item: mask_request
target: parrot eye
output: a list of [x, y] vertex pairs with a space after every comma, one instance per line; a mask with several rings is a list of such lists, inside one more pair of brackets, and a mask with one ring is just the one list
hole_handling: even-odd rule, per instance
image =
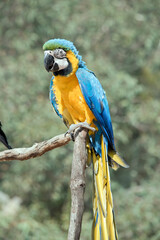
[[66, 52], [62, 49], [57, 49], [53, 51], [53, 56], [57, 58], [61, 59], [66, 57]]

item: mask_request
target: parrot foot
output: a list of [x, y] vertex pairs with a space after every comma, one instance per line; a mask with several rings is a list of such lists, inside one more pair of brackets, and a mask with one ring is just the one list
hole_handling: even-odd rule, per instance
[[94, 132], [95, 130], [96, 132], [96, 129], [92, 127], [86, 122], [82, 122], [75, 124], [71, 124], [68, 130], [65, 134], [66, 137], [67, 134], [71, 134], [70, 135], [73, 141], [75, 140], [74, 137], [74, 132], [77, 128], [81, 127], [89, 130]]

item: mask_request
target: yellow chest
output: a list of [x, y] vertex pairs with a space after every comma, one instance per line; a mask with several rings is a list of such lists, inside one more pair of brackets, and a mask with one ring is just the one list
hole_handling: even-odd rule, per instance
[[[71, 117], [73, 121], [72, 123], [82, 122], [86, 121], [90, 124], [93, 120], [94, 116], [86, 103], [80, 88], [78, 80], [75, 74], [72, 75], [68, 77], [59, 76], [56, 76], [54, 80], [54, 90], [56, 98], [56, 100], [58, 104], [60, 113], [66, 118], [70, 118], [66, 115], [66, 111], [68, 112]], [[71, 121], [68, 120], [70, 119], [66, 119], [70, 122], [71, 125]]]

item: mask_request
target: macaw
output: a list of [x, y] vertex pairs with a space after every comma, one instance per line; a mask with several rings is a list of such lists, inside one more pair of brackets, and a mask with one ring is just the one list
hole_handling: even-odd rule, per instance
[[117, 240], [118, 238], [115, 221], [112, 196], [110, 182], [109, 166], [116, 170], [121, 166], [125, 168], [129, 168], [127, 164], [120, 156], [116, 150], [114, 140], [111, 118], [106, 95], [99, 81], [93, 72], [88, 69], [85, 63], [82, 59], [73, 43], [67, 40], [61, 39], [52, 39], [44, 43], [43, 47], [44, 53], [44, 65], [47, 71], [53, 74], [50, 85], [50, 100], [53, 107], [58, 116], [63, 119], [68, 128], [72, 126], [84, 126], [85, 128], [87, 123], [88, 127], [96, 128], [95, 132], [88, 130], [88, 138], [86, 146], [88, 150], [88, 164], [92, 159], [93, 167], [94, 194], [93, 199], [93, 213], [94, 217], [92, 229], [92, 239], [97, 240], [101, 239], [106, 240]]
[[0, 141], [9, 149], [13, 148], [8, 144], [7, 138], [5, 134], [1, 128], [2, 126], [1, 121], [0, 124]]

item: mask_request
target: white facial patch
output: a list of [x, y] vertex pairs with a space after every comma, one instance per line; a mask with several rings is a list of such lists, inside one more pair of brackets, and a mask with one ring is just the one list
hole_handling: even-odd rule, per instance
[[55, 64], [56, 63], [57, 63], [59, 67], [59, 71], [60, 70], [67, 68], [69, 64], [67, 60], [67, 58], [59, 59], [54, 57]]

